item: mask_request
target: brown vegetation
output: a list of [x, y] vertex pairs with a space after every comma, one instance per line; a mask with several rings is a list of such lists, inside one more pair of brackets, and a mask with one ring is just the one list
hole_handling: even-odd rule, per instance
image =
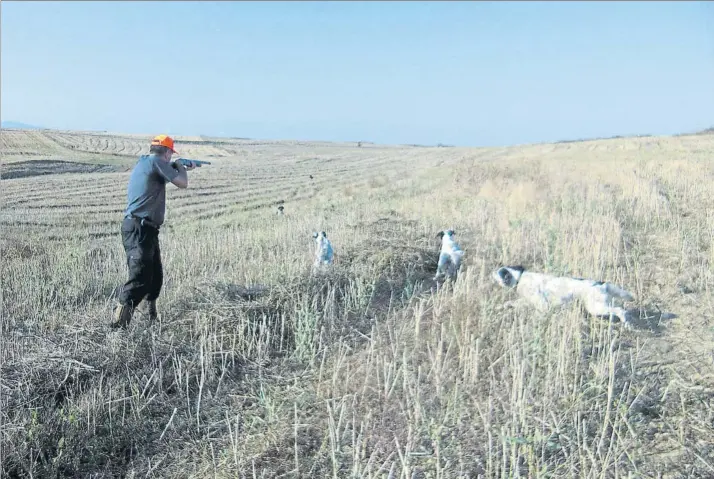
[[[193, 138], [179, 150], [188, 158], [212, 159], [213, 165], [191, 172], [189, 190], [169, 189], [167, 223], [161, 235], [166, 277], [158, 324], [149, 325], [139, 314], [128, 332], [108, 331], [113, 294], [127, 272], [118, 232], [129, 167], [149, 138], [62, 132], [2, 132], [3, 148], [11, 151], [5, 163], [35, 158], [105, 163], [115, 158], [121, 172], [66, 173], [2, 180], [2, 296], [0, 405], [2, 477], [628, 477], [711, 477], [714, 473], [712, 352], [714, 348], [714, 138], [710, 136], [654, 137], [503, 148], [431, 148]], [[584, 315], [576, 308], [544, 314], [501, 309], [509, 294], [493, 286], [487, 274], [502, 262], [523, 264], [538, 270], [614, 281], [635, 293], [642, 313], [633, 332]], [[431, 282], [438, 250], [435, 232], [453, 226], [466, 253], [465, 270], [456, 283], [438, 289]], [[310, 277], [311, 231], [327, 230], [336, 250], [336, 267], [327, 277]], [[278, 218], [272, 212], [281, 198], [291, 214]], [[663, 321], [657, 311], [675, 312], [677, 319]]]

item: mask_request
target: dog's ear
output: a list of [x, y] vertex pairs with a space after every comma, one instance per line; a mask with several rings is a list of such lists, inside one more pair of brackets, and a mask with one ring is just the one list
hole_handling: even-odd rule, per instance
[[327, 238], [327, 235], [325, 231], [322, 231], [321, 234], [323, 237]]
[[509, 269], [511, 267], [501, 267], [496, 270], [496, 275], [500, 280], [502, 286], [508, 287], [512, 287], [514, 284], [514, 278]]
[[442, 239], [443, 239], [444, 233], [444, 231], [439, 231], [436, 235], [437, 238]]
[[312, 235], [312, 237], [316, 239], [318, 237], [318, 233], [317, 232], [313, 232]]

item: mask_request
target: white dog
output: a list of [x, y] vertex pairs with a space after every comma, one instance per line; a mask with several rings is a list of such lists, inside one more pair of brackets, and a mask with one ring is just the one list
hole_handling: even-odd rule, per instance
[[315, 232], [312, 235], [316, 243], [315, 258], [313, 266], [313, 270], [323, 269], [333, 264], [334, 252], [331, 242], [327, 238], [327, 234], [323, 231], [319, 233]]
[[281, 205], [277, 207], [277, 211], [276, 214], [279, 215], [284, 215], [284, 207], [285, 206]]
[[440, 231], [436, 236], [441, 239], [441, 248], [436, 273], [433, 279], [435, 281], [442, 277], [447, 276], [452, 279], [456, 279], [464, 253], [460, 246], [455, 242], [454, 238], [455, 234], [454, 230], [450, 229], [448, 230]]
[[502, 287], [515, 289], [521, 300], [531, 304], [541, 311], [560, 306], [576, 301], [581, 301], [588, 313], [595, 316], [615, 316], [619, 318], [625, 327], [630, 327], [629, 319], [627, 311], [621, 307], [622, 301], [630, 301], [634, 300], [633, 294], [611, 283], [580, 278], [560, 277], [539, 273], [525, 271], [522, 266], [506, 266], [495, 270], [492, 274], [493, 279]]

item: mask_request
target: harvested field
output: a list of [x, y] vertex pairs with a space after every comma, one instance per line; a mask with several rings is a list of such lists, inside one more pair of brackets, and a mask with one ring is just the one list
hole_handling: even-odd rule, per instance
[[3, 166], [0, 175], [3, 179], [13, 179], [44, 175], [68, 173], [106, 173], [124, 170], [126, 168], [121, 166], [101, 165], [96, 165], [66, 161], [54, 160], [30, 160], [14, 162]]
[[[189, 189], [167, 188], [167, 219], [160, 238], [166, 273], [158, 323], [149, 325], [140, 312], [126, 333], [107, 329], [116, 288], [125, 280], [126, 264], [119, 233], [130, 166], [147, 147], [150, 136], [84, 132], [3, 130], [1, 241], [2, 275], [0, 438], [2, 477], [583, 477], [714, 477], [714, 363], [714, 136], [646, 137], [498, 148], [439, 148], [188, 137], [176, 139], [181, 156], [212, 161], [212, 165], [189, 172]], [[511, 296], [493, 285], [488, 273], [502, 263], [523, 264], [534, 270], [614, 281], [636, 294], [634, 331], [602, 319], [584, 317], [576, 307], [543, 314], [501, 307]], [[438, 253], [436, 231], [453, 226], [466, 253], [464, 270], [455, 284], [437, 287], [432, 281]], [[311, 277], [311, 232], [326, 230], [336, 249], [336, 267], [325, 277]], [[285, 204], [285, 216], [274, 215], [276, 204]]]

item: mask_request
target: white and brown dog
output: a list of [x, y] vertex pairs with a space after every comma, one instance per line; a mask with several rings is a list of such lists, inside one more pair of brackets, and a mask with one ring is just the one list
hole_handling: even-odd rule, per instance
[[568, 304], [574, 301], [580, 301], [588, 313], [594, 316], [617, 316], [626, 328], [631, 328], [627, 311], [621, 307], [623, 301], [634, 301], [633, 295], [627, 291], [611, 283], [587, 279], [567, 277], [561, 277], [540, 273], [526, 271], [522, 266], [505, 266], [497, 269], [492, 274], [493, 279], [503, 287], [516, 290], [521, 302], [526, 302], [542, 311]]
[[323, 231], [319, 233], [315, 232], [312, 235], [316, 245], [315, 253], [315, 257], [313, 265], [313, 271], [318, 272], [316, 271], [324, 270], [333, 264], [334, 252], [331, 242], [327, 238], [327, 234]]
[[436, 236], [440, 238], [441, 242], [440, 254], [439, 256], [436, 273], [433, 279], [435, 281], [442, 277], [447, 277], [454, 280], [456, 279], [460, 268], [464, 252], [454, 239], [455, 233], [453, 229], [447, 229], [439, 232]]

